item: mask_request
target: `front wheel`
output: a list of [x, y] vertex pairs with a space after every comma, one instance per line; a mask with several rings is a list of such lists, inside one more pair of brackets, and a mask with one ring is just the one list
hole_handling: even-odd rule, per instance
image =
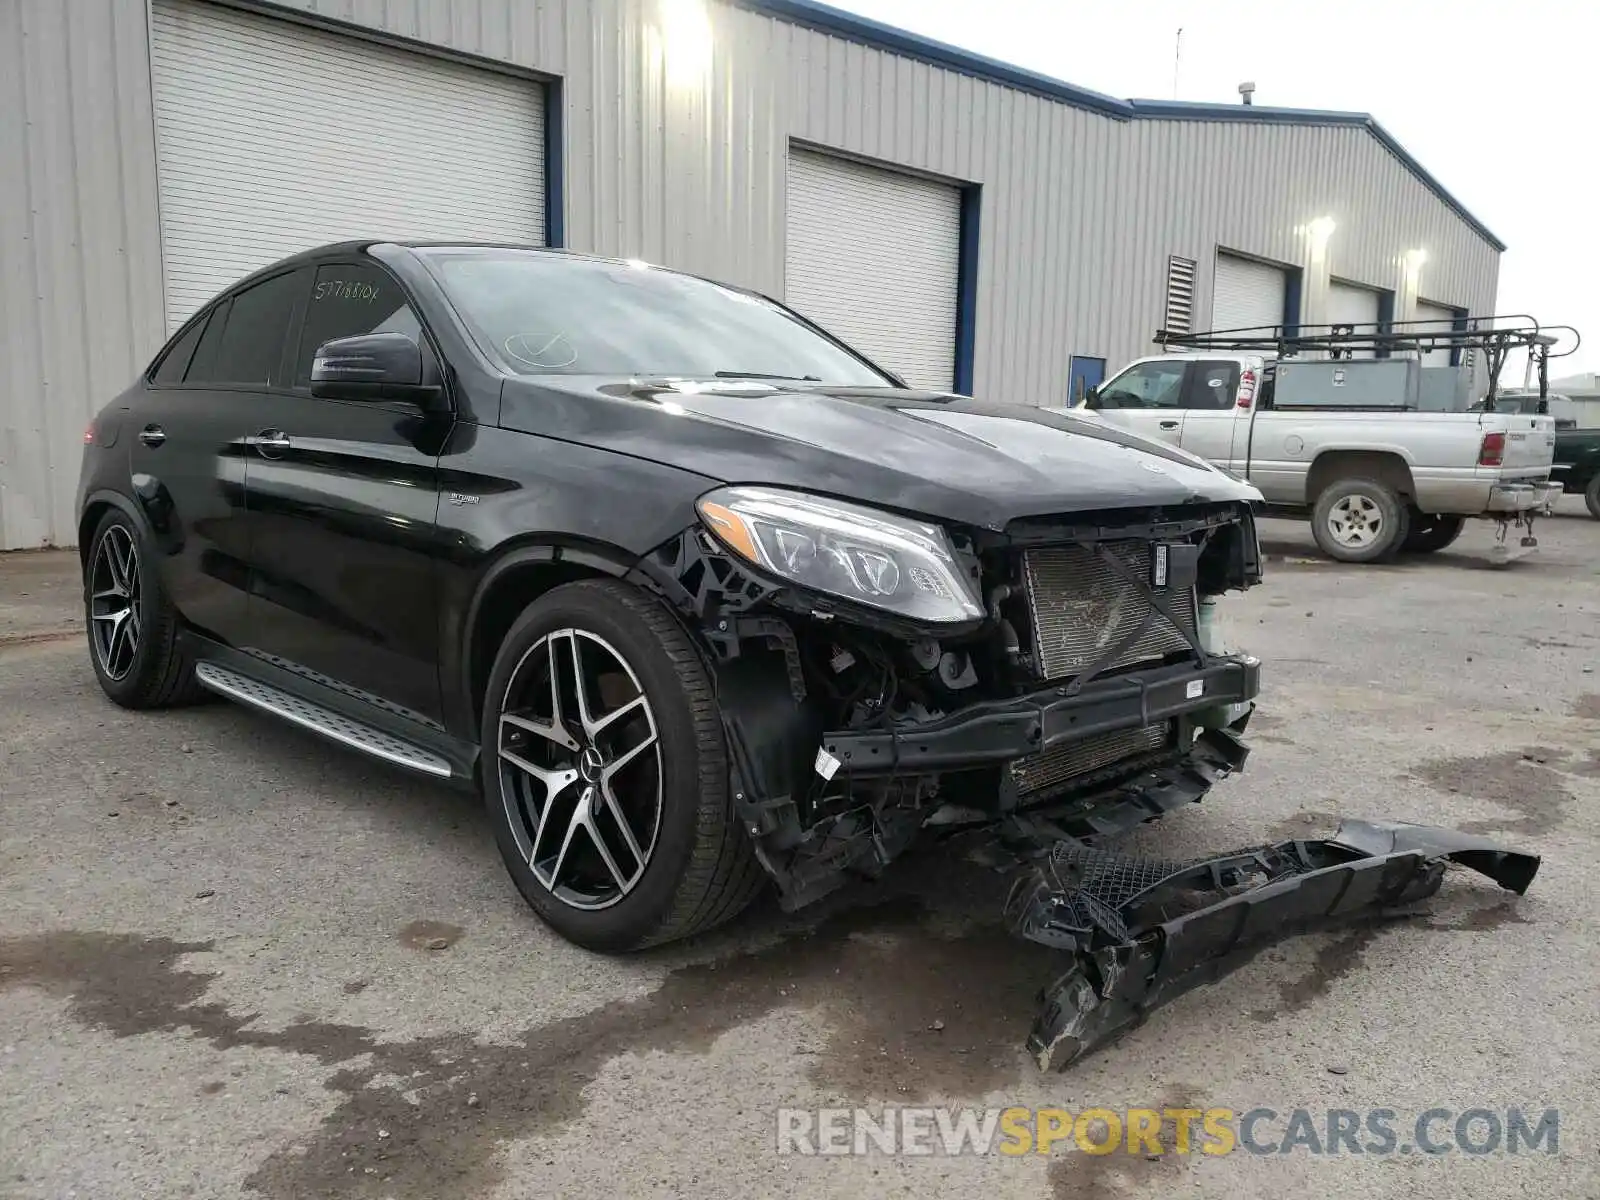
[[1596, 519], [1600, 519], [1600, 472], [1595, 477], [1591, 479], [1584, 493], [1586, 505], [1591, 515]]
[[732, 805], [724, 737], [716, 699], [705, 665], [683, 626], [659, 601], [616, 580], [576, 582], [554, 589], [528, 607], [513, 625], [499, 649], [486, 691], [481, 747], [483, 784], [488, 812], [503, 859], [521, 894], [545, 921], [566, 938], [591, 950], [621, 952], [686, 937], [734, 917], [751, 900], [766, 879]]
[[1410, 524], [1408, 507], [1391, 487], [1380, 480], [1362, 477], [1350, 477], [1332, 483], [1317, 496], [1312, 515], [1312, 531], [1319, 548], [1330, 557], [1343, 562], [1366, 563], [1381, 561], [1393, 556], [1405, 542]]
[[1401, 549], [1409, 553], [1433, 553], [1446, 548], [1459, 538], [1465, 527], [1465, 517], [1458, 515], [1432, 515], [1412, 513], [1410, 529]]

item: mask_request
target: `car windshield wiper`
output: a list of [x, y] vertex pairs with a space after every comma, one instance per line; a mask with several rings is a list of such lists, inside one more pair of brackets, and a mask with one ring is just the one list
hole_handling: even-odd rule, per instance
[[822, 382], [821, 377], [810, 375], [794, 375], [747, 371], [719, 370], [713, 373], [717, 378], [734, 379], [767, 380], [783, 380], [809, 382]]

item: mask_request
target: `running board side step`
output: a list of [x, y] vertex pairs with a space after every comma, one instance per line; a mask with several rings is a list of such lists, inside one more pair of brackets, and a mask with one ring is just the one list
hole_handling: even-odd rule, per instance
[[411, 770], [446, 779], [453, 775], [450, 763], [438, 755], [415, 744], [247, 675], [212, 662], [202, 661], [195, 665], [196, 678], [206, 688], [223, 696], [268, 713], [336, 742], [374, 757]]
[[1040, 994], [1041, 1005], [1027, 1048], [1042, 1070], [1059, 1070], [1142, 1023], [1151, 1011], [1244, 965], [1264, 948], [1284, 938], [1342, 924], [1368, 922], [1405, 915], [1412, 904], [1438, 893], [1447, 863], [1470, 868], [1520, 896], [1533, 881], [1541, 858], [1478, 837], [1439, 827], [1345, 819], [1332, 839], [1289, 841], [1189, 863], [1140, 859], [1092, 849], [1079, 841], [1057, 841], [1030, 872], [1018, 880], [1007, 902], [1008, 924], [1020, 936], [1070, 953], [1065, 969]]

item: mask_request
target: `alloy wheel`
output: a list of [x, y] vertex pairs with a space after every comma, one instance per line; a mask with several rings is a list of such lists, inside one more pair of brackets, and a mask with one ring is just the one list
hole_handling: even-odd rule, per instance
[[92, 642], [99, 665], [107, 678], [113, 681], [123, 680], [132, 669], [138, 650], [140, 635], [140, 579], [137, 547], [131, 532], [124, 526], [113, 524], [106, 529], [96, 549], [91, 572], [89, 613]]
[[1332, 505], [1327, 518], [1330, 533], [1339, 545], [1353, 549], [1368, 547], [1382, 535], [1384, 519], [1382, 509], [1371, 497], [1359, 493], [1343, 497]]
[[655, 849], [663, 814], [661, 750], [655, 717], [640, 682], [621, 654], [603, 638], [582, 629], [564, 628], [545, 634], [530, 648], [513, 671], [499, 710], [497, 760], [508, 821], [520, 852], [538, 883], [564, 904], [587, 910], [607, 908], [629, 894], [641, 879]]

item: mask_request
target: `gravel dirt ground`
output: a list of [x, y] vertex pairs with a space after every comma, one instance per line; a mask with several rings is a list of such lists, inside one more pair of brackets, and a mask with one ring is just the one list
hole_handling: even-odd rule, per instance
[[[1133, 840], [1167, 858], [1332, 830], [1335, 816], [1387, 816], [1491, 832], [1546, 856], [1534, 888], [1520, 901], [1470, 874], [1452, 875], [1426, 918], [1286, 943], [1220, 983], [1185, 996], [1126, 1039], [1062, 1075], [1040, 1076], [1020, 1048], [1051, 955], [995, 931], [1002, 882], [941, 848], [816, 910], [786, 918], [768, 901], [714, 936], [630, 959], [597, 958], [556, 940], [527, 911], [506, 878], [475, 800], [379, 767], [270, 720], [221, 703], [161, 715], [122, 712], [98, 692], [79, 630], [75, 555], [25, 552], [0, 559], [0, 1197], [585, 1197], [592, 1196], [1020, 1197], [1600, 1195], [1600, 806], [1600, 528], [1569, 498], [1530, 559], [1488, 570], [1489, 527], [1473, 527], [1453, 551], [1391, 566], [1351, 568], [1316, 559], [1304, 526], [1268, 523], [1268, 582], [1225, 606], [1232, 638], [1266, 661], [1247, 772]], [[776, 1154], [777, 1107], [921, 1105], [1228, 1107], [1394, 1109], [1405, 1118], [1429, 1108], [1560, 1108], [1559, 1154], [1093, 1156], [1058, 1145], [1050, 1155], [802, 1157]]]

